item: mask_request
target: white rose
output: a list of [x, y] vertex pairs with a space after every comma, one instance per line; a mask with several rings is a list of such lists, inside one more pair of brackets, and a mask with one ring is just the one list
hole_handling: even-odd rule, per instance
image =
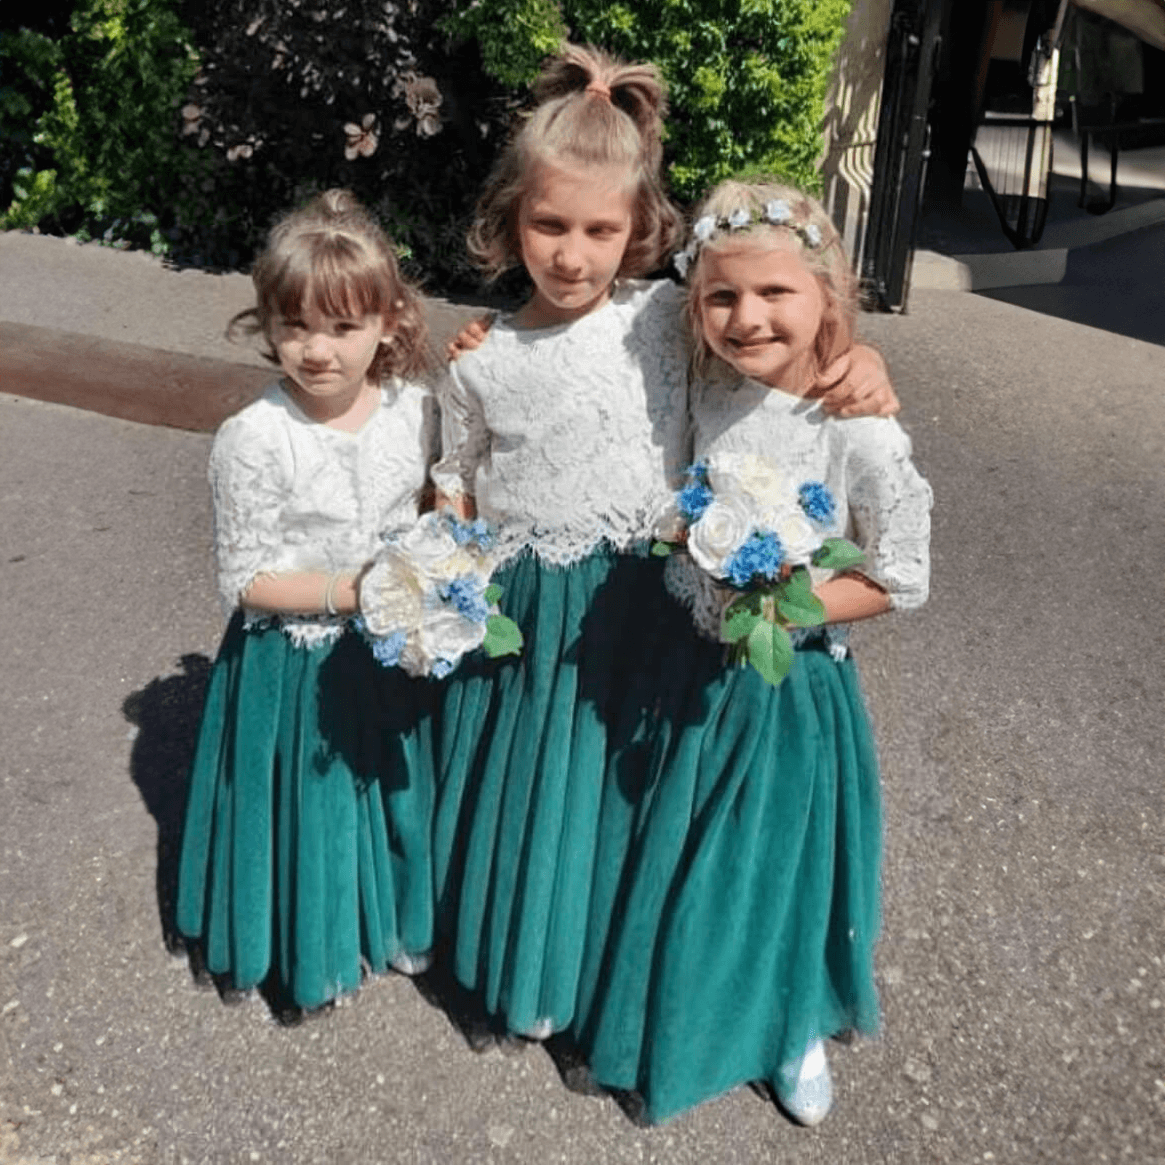
[[771, 527], [780, 539], [786, 561], [791, 565], [809, 564], [812, 554], [821, 546], [822, 538], [820, 533], [802, 511], [789, 509]]
[[740, 494], [730, 493], [713, 501], [689, 532], [688, 549], [696, 563], [716, 578], [725, 578], [725, 562], [745, 540], [754, 528], [753, 516], [745, 498]]
[[442, 658], [453, 661], [459, 659], [463, 654], [480, 646], [485, 637], [485, 626], [471, 621], [449, 607], [442, 606], [429, 609], [424, 612], [418, 636], [418, 642], [423, 653], [431, 660]]
[[419, 575], [432, 579], [447, 580], [474, 569], [474, 558], [454, 540], [442, 516], [431, 512], [423, 516], [407, 531], [392, 540], [392, 548], [413, 565]]
[[740, 489], [749, 495], [761, 510], [786, 507], [794, 503], [795, 497], [790, 478], [767, 459], [756, 455], [746, 455], [742, 460], [737, 472]]
[[390, 550], [365, 573], [360, 589], [360, 609], [365, 622], [372, 634], [385, 635], [397, 630], [411, 631], [420, 623], [424, 595], [414, 573], [396, 553]]

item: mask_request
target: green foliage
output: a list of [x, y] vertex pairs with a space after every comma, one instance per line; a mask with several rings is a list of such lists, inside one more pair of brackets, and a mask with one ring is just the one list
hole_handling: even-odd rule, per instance
[[529, 82], [565, 36], [659, 65], [670, 85], [667, 156], [673, 194], [691, 200], [720, 178], [747, 168], [772, 170], [813, 188], [826, 76], [851, 0], [493, 0], [233, 0], [76, 0], [67, 30], [57, 20], [53, 36], [27, 28], [0, 34], [0, 228], [28, 227], [149, 247], [193, 262], [246, 263], [277, 214], [331, 185], [351, 186], [394, 235], [410, 273], [446, 290], [477, 286], [464, 251], [464, 233], [476, 196]]
[[485, 637], [482, 644], [483, 649], [490, 658], [520, 654], [523, 643], [523, 636], [516, 623], [508, 617], [495, 613], [487, 620]]
[[821, 548], [813, 555], [813, 565], [837, 571], [845, 571], [853, 569], [864, 562], [865, 556], [861, 550], [848, 540], [840, 538], [828, 538], [823, 541]]
[[[671, 105], [668, 127], [667, 159], [673, 193], [682, 200], [695, 200], [717, 181], [745, 170], [774, 172], [812, 191], [820, 186], [815, 164], [821, 149], [820, 129], [829, 71], [852, 0], [640, 0], [609, 3], [604, 0], [561, 0], [560, 8], [573, 41], [599, 45], [626, 58], [656, 62], [668, 81]], [[532, 78], [555, 27], [548, 0], [482, 0], [446, 22], [452, 32], [479, 37], [485, 69], [509, 86]]]
[[484, 70], [508, 88], [517, 89], [529, 83], [536, 74], [543, 60], [557, 51], [568, 33], [556, 0], [493, 0], [488, 3], [457, 5], [455, 11], [442, 19], [440, 27], [458, 40], [476, 42]]
[[161, 215], [173, 220], [185, 204], [200, 202], [198, 185], [204, 166], [193, 152], [183, 150], [175, 132], [178, 110], [198, 67], [197, 56], [172, 2], [164, 0], [80, 0], [73, 12], [67, 33], [56, 41], [26, 28], [0, 36], [0, 56], [6, 83], [0, 94], [0, 131], [18, 159], [13, 173], [2, 174], [7, 211], [0, 217], [0, 228], [31, 226], [50, 220], [46, 226], [166, 249]]
[[667, 154], [673, 191], [681, 200], [695, 199], [722, 178], [749, 169], [778, 173], [795, 183], [814, 190], [819, 183], [815, 165], [821, 149], [820, 128], [830, 65], [843, 31], [851, 0], [650, 0], [611, 4], [590, 0], [562, 0], [574, 39], [598, 44], [629, 58], [655, 61], [668, 81], [671, 105]]

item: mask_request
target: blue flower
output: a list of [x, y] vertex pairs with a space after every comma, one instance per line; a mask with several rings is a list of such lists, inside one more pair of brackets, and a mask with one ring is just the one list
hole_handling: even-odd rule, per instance
[[681, 514], [688, 523], [693, 523], [699, 519], [714, 499], [714, 493], [709, 484], [707, 465], [703, 462], [695, 462], [685, 470], [685, 485], [677, 492], [676, 501]]
[[493, 542], [493, 533], [485, 519], [477, 518], [468, 522], [459, 519], [455, 514], [447, 511], [444, 515], [448, 531], [456, 544], [460, 546], [475, 543], [483, 550], [491, 549]]
[[751, 213], [748, 208], [741, 207], [736, 209], [729, 217], [728, 224], [731, 229], [736, 230], [742, 229], [748, 227], [751, 223]]
[[779, 538], [774, 532], [753, 533], [738, 549], [726, 565], [727, 579], [736, 588], [745, 588], [757, 577], [772, 580], [777, 578], [785, 554]]
[[836, 511], [835, 501], [830, 491], [821, 481], [808, 481], [799, 486], [799, 501], [803, 510], [810, 519], [819, 525], [826, 526], [833, 521]]
[[782, 225], [792, 219], [792, 212], [786, 200], [773, 200], [767, 203], [765, 213], [769, 222], [775, 225]]
[[386, 667], [397, 665], [407, 641], [406, 631], [399, 630], [385, 636], [366, 635], [366, 639], [377, 662]]
[[820, 228], [815, 224], [809, 224], [804, 229], [802, 233], [804, 239], [810, 247], [815, 248], [821, 247], [822, 239], [822, 234]]
[[484, 597], [484, 589], [479, 581], [471, 575], [464, 575], [456, 578], [438, 591], [441, 599], [449, 603], [465, 618], [471, 622], [484, 624], [489, 616], [489, 606]]
[[716, 218], [711, 215], [705, 215], [695, 222], [692, 233], [696, 240], [700, 242], [707, 242], [715, 232], [717, 225]]
[[693, 482], [679, 491], [677, 495], [677, 505], [683, 517], [690, 523], [697, 521], [707, 509], [714, 499], [714, 494], [709, 486], [700, 482]]
[[454, 663], [447, 659], [443, 658], [438, 658], [433, 661], [430, 673], [435, 679], [442, 679], [449, 675], [454, 669]]

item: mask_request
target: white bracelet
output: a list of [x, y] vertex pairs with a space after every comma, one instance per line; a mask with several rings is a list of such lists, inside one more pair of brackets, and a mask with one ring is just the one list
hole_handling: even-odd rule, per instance
[[326, 613], [330, 616], [336, 616], [338, 613], [335, 603], [335, 588], [341, 577], [341, 571], [336, 571], [331, 574], [328, 579], [325, 590], [324, 603]]

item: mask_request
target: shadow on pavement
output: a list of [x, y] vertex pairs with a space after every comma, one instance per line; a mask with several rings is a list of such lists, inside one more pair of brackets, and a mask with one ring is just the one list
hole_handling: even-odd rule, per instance
[[159, 677], [125, 699], [121, 709], [126, 719], [138, 728], [130, 759], [131, 776], [158, 828], [156, 882], [159, 919], [164, 943], [172, 953], [179, 953], [186, 945], [176, 929], [174, 913], [179, 852], [189, 770], [191, 765], [211, 667], [210, 658], [200, 654], [187, 654], [181, 657], [182, 674]]
[[1160, 275], [1165, 268], [1165, 224], [1158, 224], [1110, 240], [1069, 250], [1066, 273], [1061, 283], [991, 289], [978, 294], [1049, 315], [1165, 346], [1165, 282]]

